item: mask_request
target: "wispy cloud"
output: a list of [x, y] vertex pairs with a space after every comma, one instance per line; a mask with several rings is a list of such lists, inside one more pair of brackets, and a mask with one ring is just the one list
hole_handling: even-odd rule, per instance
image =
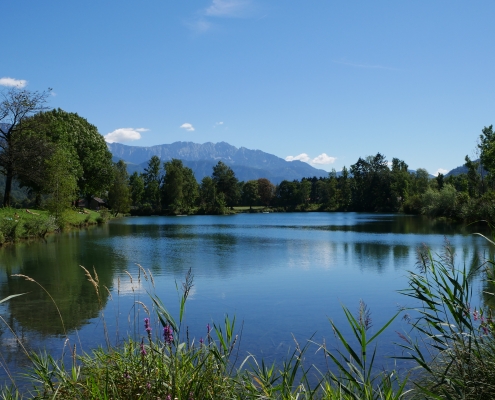
[[216, 127], [224, 124], [224, 122], [222, 121], [220, 122], [216, 122], [213, 127], [213, 128], [217, 128]]
[[213, 0], [212, 4], [205, 9], [204, 15], [208, 17], [237, 17], [237, 18], [246, 16], [246, 13], [249, 9], [250, 5], [250, 1], [246, 0]]
[[334, 63], [348, 66], [357, 68], [370, 69], [375, 69], [392, 70], [396, 71], [399, 69], [395, 68], [381, 65], [374, 64], [360, 63], [349, 62], [344, 60], [333, 60]]
[[252, 0], [212, 0], [211, 4], [207, 7], [198, 11], [196, 16], [185, 22], [185, 25], [190, 29], [197, 33], [201, 34], [210, 30], [216, 26], [212, 23], [212, 19], [217, 18], [246, 18], [252, 16], [253, 11]]
[[309, 155], [305, 153], [302, 153], [296, 156], [288, 156], [284, 159], [287, 161], [294, 161], [296, 160], [308, 163], [314, 165], [325, 165], [332, 164], [336, 161], [336, 157], [333, 157], [329, 156], [325, 153], [323, 153], [312, 159]]
[[120, 142], [125, 142], [137, 140], [141, 139], [141, 132], [145, 132], [149, 130], [145, 128], [120, 128], [111, 132], [104, 136], [105, 140], [109, 143]]
[[444, 175], [450, 171], [445, 169], [440, 168], [433, 174], [436, 176], [440, 175], [438, 174], [442, 174]]
[[185, 123], [180, 126], [181, 129], [185, 129], [187, 131], [194, 131], [195, 129], [192, 124], [188, 123]]
[[0, 86], [12, 87], [23, 88], [27, 85], [27, 81], [25, 80], [21, 80], [13, 78], [7, 77], [3, 77], [1, 78], [0, 79]]

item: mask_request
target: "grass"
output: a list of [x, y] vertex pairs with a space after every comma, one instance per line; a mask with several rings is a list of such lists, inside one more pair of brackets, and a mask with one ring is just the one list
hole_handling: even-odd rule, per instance
[[0, 208], [0, 244], [11, 243], [22, 239], [39, 238], [43, 238], [48, 234], [60, 230], [75, 228], [80, 228], [86, 226], [103, 222], [111, 217], [104, 212], [98, 212], [91, 210], [84, 210], [84, 212], [74, 210], [70, 210], [64, 213], [61, 218], [57, 219], [50, 215], [48, 211], [44, 210], [4, 208]]
[[[409, 287], [402, 294], [416, 300], [417, 307], [400, 311], [370, 336], [370, 313], [365, 303], [361, 302], [356, 315], [344, 306], [343, 311], [351, 331], [351, 340], [343, 335], [340, 327], [330, 320], [337, 345], [333, 350], [324, 343], [316, 343], [310, 338], [302, 344], [296, 342], [293, 352], [279, 364], [268, 364], [249, 355], [244, 361], [238, 360], [240, 335], [235, 318], [226, 317], [222, 323], [208, 326], [201, 339], [190, 338], [188, 327], [184, 326], [187, 298], [193, 286], [193, 277], [190, 270], [181, 286], [177, 285], [179, 304], [178, 314], [173, 317], [155, 293], [152, 273], [139, 266], [136, 277], [129, 274], [129, 279], [144, 280], [149, 284], [149, 305], [136, 301], [147, 317], [141, 321], [144, 331], [118, 345], [95, 349], [91, 352], [77, 355], [72, 349], [69, 357], [57, 359], [46, 353], [29, 353], [31, 367], [27, 373], [35, 389], [22, 393], [16, 389], [14, 377], [11, 386], [3, 388], [0, 398], [7, 399], [35, 398], [40, 399], [243, 399], [355, 399], [495, 399], [495, 325], [490, 309], [486, 307], [471, 308], [473, 275], [480, 272], [485, 273], [487, 288], [494, 287], [495, 263], [491, 261], [481, 264], [478, 270], [456, 269], [453, 250], [447, 245], [443, 254], [434, 257], [425, 247], [418, 254], [418, 271], [410, 271]], [[376, 360], [376, 343], [380, 336], [401, 313], [409, 316], [411, 331], [406, 335], [401, 334], [403, 355], [395, 358], [413, 360], [417, 366], [415, 371], [400, 375], [395, 371], [382, 371]], [[324, 372], [305, 364], [305, 355], [309, 348], [316, 348], [333, 367]], [[97, 274], [83, 270], [98, 296], [104, 288], [100, 286]], [[158, 326], [157, 333], [151, 327]]]

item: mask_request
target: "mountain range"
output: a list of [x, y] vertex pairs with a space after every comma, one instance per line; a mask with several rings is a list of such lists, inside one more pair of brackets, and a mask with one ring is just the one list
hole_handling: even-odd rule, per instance
[[201, 181], [205, 176], [211, 176], [213, 168], [220, 160], [231, 167], [240, 181], [245, 181], [263, 178], [269, 179], [272, 183], [277, 184], [284, 180], [302, 179], [304, 177], [328, 177], [328, 172], [324, 170], [315, 168], [305, 162], [297, 161], [287, 161], [274, 155], [258, 150], [251, 150], [244, 147], [238, 148], [225, 142], [215, 143], [208, 142], [203, 144], [199, 144], [191, 142], [175, 142], [171, 144], [165, 144], [146, 147], [124, 145], [119, 143], [106, 143], [116, 162], [121, 159], [127, 163], [128, 171], [131, 175], [134, 171], [143, 172], [152, 156], [157, 156], [164, 162], [174, 158], [182, 160], [183, 164], [192, 169], [197, 180]]

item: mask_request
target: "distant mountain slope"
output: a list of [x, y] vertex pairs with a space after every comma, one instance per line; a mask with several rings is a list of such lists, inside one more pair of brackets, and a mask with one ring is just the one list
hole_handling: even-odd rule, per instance
[[[446, 177], [451, 176], [457, 176], [463, 174], [467, 174], [468, 170], [468, 168], [464, 165], [462, 165], [455, 168], [450, 171], [445, 175]], [[487, 171], [483, 169], [484, 175], [487, 175]], [[474, 162], [479, 162], [479, 159], [475, 160], [472, 161]]]
[[205, 176], [210, 176], [214, 165], [221, 161], [230, 166], [234, 171], [239, 180], [244, 181], [261, 178], [267, 178], [273, 183], [279, 183], [284, 179], [289, 180], [300, 179], [304, 177], [325, 177], [329, 175], [327, 171], [315, 168], [306, 163], [299, 161], [288, 162], [277, 156], [258, 150], [251, 150], [243, 147], [237, 148], [225, 142], [197, 144], [190, 142], [176, 142], [171, 144], [158, 145], [149, 147], [129, 146], [117, 143], [107, 143], [108, 147], [116, 160], [121, 159], [128, 163], [128, 169], [130, 173], [134, 171], [142, 172], [150, 158], [156, 155], [163, 161], [167, 161], [173, 158], [181, 159], [183, 163], [194, 171], [195, 177], [199, 181]]

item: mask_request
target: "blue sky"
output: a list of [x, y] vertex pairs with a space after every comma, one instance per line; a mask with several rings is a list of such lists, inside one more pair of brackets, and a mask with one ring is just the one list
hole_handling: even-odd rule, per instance
[[82, 115], [110, 140], [132, 145], [145, 146], [182, 141], [201, 143], [225, 141], [235, 146], [262, 150], [284, 158], [302, 159], [319, 168], [339, 170], [356, 162], [358, 158], [382, 152], [390, 160], [397, 157], [407, 162], [411, 168], [425, 168], [431, 173], [449, 170], [462, 164], [466, 154], [475, 157], [476, 142], [483, 127], [495, 123], [495, 1], [425, 1], [262, 1], [258, 0], [150, 1], [59, 1], [5, 0], [1, 6], [3, 36], [0, 67], [0, 90], [16, 84], [31, 90], [54, 89], [48, 105]]

